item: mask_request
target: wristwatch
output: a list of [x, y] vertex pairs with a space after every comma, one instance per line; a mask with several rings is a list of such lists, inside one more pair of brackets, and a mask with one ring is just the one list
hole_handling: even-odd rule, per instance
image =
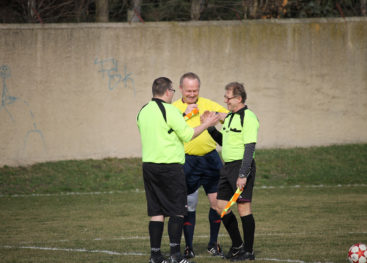
[[242, 178], [246, 178], [248, 177], [244, 174], [239, 174], [239, 176], [238, 177], [242, 179]]

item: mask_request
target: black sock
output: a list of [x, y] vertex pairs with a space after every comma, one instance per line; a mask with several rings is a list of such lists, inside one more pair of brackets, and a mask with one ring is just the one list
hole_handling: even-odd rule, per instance
[[241, 219], [243, 228], [244, 236], [245, 251], [248, 252], [253, 252], [254, 237], [255, 229], [255, 222], [254, 218], [252, 214], [240, 218]]
[[193, 239], [195, 226], [196, 220], [196, 212], [194, 211], [190, 212], [188, 212], [187, 216], [184, 217], [184, 226], [183, 224], [184, 233], [186, 244], [186, 246], [190, 247], [192, 250], [193, 246]]
[[149, 224], [150, 246], [151, 244], [151, 257], [155, 257], [161, 255], [161, 249], [160, 251], [161, 246], [161, 242], [164, 226], [164, 222], [156, 221], [150, 221]]
[[210, 236], [209, 245], [213, 246], [214, 245], [217, 243], [218, 234], [220, 229], [221, 219], [220, 214], [219, 216], [215, 209], [210, 208], [209, 213], [210, 232]]
[[171, 216], [168, 222], [168, 232], [170, 243], [170, 254], [173, 255], [175, 254], [180, 253], [180, 245], [183, 227], [183, 217], [173, 216]]
[[239, 247], [243, 244], [242, 240], [238, 226], [238, 223], [236, 217], [233, 213], [232, 210], [229, 214], [225, 215], [222, 219], [222, 221], [232, 241], [232, 246], [235, 247]]

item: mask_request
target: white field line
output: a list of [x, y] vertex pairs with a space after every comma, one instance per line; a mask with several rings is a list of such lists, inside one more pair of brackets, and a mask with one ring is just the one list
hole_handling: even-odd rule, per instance
[[80, 252], [97, 253], [101, 253], [111, 255], [133, 256], [142, 256], [146, 255], [145, 253], [133, 252], [119, 252], [104, 250], [90, 250], [82, 248], [80, 249], [61, 248], [57, 248], [53, 247], [54, 248], [46, 247], [26, 246], [3, 246], [3, 248], [12, 249], [29, 249], [40, 250], [57, 251], [76, 252]]
[[0, 197], [15, 197], [13, 198], [22, 197], [42, 197], [61, 196], [66, 196], [93, 195], [100, 195], [115, 194], [130, 193], [128, 192], [137, 193], [145, 193], [145, 191], [144, 190], [136, 189], [135, 190], [123, 191], [114, 191], [94, 192], [65, 192], [49, 194], [22, 194], [8, 195], [4, 195], [0, 194]]
[[[95, 238], [90, 240], [88, 239], [79, 239], [76, 241], [104, 241], [119, 240], [123, 241], [124, 240], [148, 240], [151, 238], [148, 236], [130, 236], [126, 237], [122, 236], [121, 237], [101, 238]], [[293, 233], [255, 233], [255, 236], [296, 236], [309, 235], [313, 233], [308, 232], [295, 232]], [[56, 243], [61, 243], [72, 242], [73, 240], [66, 239], [62, 239], [60, 240], [53, 240], [41, 241], [39, 242]], [[210, 235], [195, 235], [195, 239], [208, 239]], [[20, 244], [31, 244], [36, 243], [33, 241], [22, 241], [24, 242], [20, 242]], [[218, 237], [226, 237], [229, 235], [225, 234], [218, 234]], [[163, 239], [168, 239], [168, 235], [167, 234], [162, 236]], [[358, 234], [365, 233], [363, 232], [362, 232]], [[346, 234], [344, 233], [338, 233], [341, 234]], [[316, 233], [314, 234], [318, 234], [320, 233]], [[349, 234], [353, 234], [355, 233], [351, 233]]]
[[[95, 238], [90, 240], [88, 239], [79, 239], [76, 241], [100, 241], [104, 242], [107, 241], [122, 240], [120, 241], [127, 240], [149, 240], [150, 236], [120, 236], [122, 237], [100, 238]], [[255, 237], [265, 236], [278, 236], [282, 237], [291, 236], [299, 236], [312, 235], [314, 234], [317, 235], [321, 234], [317, 232], [311, 233], [313, 232], [292, 232], [288, 233], [255, 233]], [[77, 240], [62, 239], [60, 240], [54, 240], [40, 241], [36, 243], [69, 243]], [[334, 234], [354, 234], [352, 235], [359, 234], [367, 234], [367, 232], [337, 232]], [[195, 239], [208, 239], [210, 235], [195, 235]], [[33, 244], [36, 242], [32, 241], [23, 241], [19, 243], [25, 245], [28, 244]], [[218, 237], [227, 237], [227, 234], [219, 234]], [[168, 239], [168, 235], [163, 235], [162, 239]]]
[[320, 184], [318, 185], [301, 185], [283, 186], [265, 186], [253, 187], [256, 189], [284, 189], [301, 188], [337, 188], [356, 187], [367, 187], [367, 184], [347, 184], [329, 185]]
[[[145, 190], [136, 189], [135, 190], [117, 191], [92, 192], [65, 192], [49, 194], [20, 194], [8, 195], [0, 194], [0, 198], [5, 197], [9, 198], [28, 197], [40, 197], [63, 196], [70, 196], [97, 195], [117, 194], [130, 193], [145, 193]], [[288, 189], [309, 188], [337, 188], [360, 187], [367, 187], [367, 184], [347, 184], [341, 185], [343, 184], [333, 185], [325, 185], [321, 184], [319, 185], [302, 185], [280, 186], [263, 186], [255, 187], [253, 188], [261, 190], [264, 189]]]
[[[82, 248], [78, 249], [63, 248], [49, 247], [24, 246], [23, 246], [2, 246], [2, 248], [7, 249], [30, 249], [37, 250], [58, 251], [72, 252], [93, 253], [98, 253], [111, 255], [124, 256], [148, 256], [148, 254], [147, 253], [135, 252], [120, 252], [105, 250], [90, 250]], [[257, 258], [258, 260], [269, 261], [281, 262], [300, 263], [307, 263], [307, 262], [300, 260], [285, 259], [265, 258]], [[209, 255], [205, 256], [201, 255], [197, 255], [196, 257], [203, 258], [208, 258], [213, 257]], [[314, 263], [322, 263], [320, 262], [311, 262]], [[333, 263], [331, 262], [324, 262], [327, 263]]]
[[[123, 237], [104, 238], [95, 238], [91, 240], [94, 241], [102, 241], [121, 240], [149, 240], [150, 237], [148, 236], [133, 236], [125, 237], [121, 236]], [[71, 242], [74, 240], [63, 239], [61, 240], [48, 240], [44, 242], [51, 243], [60, 243]], [[200, 238], [205, 238], [205, 239], [209, 238], [209, 235], [195, 235], [195, 238], [202, 239]], [[36, 243], [33, 241], [29, 241], [25, 242], [19, 242], [22, 244], [31, 244]], [[220, 234], [217, 236], [221, 237], [225, 237], [228, 235], [224, 234]], [[168, 235], [163, 235], [162, 239], [167, 238], [168, 240]], [[78, 241], [91, 241], [86, 239], [82, 240], [78, 239]]]

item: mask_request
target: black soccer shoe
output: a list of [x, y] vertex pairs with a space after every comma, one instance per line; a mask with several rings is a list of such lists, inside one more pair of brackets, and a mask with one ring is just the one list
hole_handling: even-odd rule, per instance
[[237, 247], [234, 247], [232, 246], [229, 251], [225, 257], [226, 259], [230, 259], [231, 260], [237, 258], [242, 255], [245, 254], [244, 246], [242, 243], [241, 246]]
[[186, 247], [184, 251], [184, 257], [187, 259], [196, 257], [195, 256], [195, 254], [192, 248]]
[[174, 255], [170, 255], [168, 263], [196, 263], [191, 261], [190, 261], [184, 257], [179, 253], [178, 253]]
[[224, 256], [221, 248], [219, 244], [217, 243], [213, 245], [211, 245], [209, 244], [207, 249], [208, 253], [212, 255], [213, 256], [218, 256], [223, 258]]
[[151, 257], [149, 261], [149, 263], [169, 263], [169, 261], [163, 256], [162, 255], [155, 257]]
[[254, 252], [246, 252], [243, 254], [241, 254], [237, 257], [230, 260], [233, 262], [238, 261], [251, 260], [255, 260], [255, 257]]

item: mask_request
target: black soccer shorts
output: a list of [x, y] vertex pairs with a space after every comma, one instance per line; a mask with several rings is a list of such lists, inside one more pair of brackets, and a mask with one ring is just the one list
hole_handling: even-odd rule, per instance
[[165, 164], [143, 163], [143, 170], [144, 184], [146, 195], [148, 216], [157, 216], [159, 215], [168, 216], [187, 215], [187, 194], [185, 178], [183, 169], [183, 165], [175, 163], [173, 164]]
[[[237, 189], [236, 183], [238, 178], [239, 172], [242, 163], [242, 160], [235, 161], [228, 163], [226, 163], [219, 173], [221, 174], [218, 186], [218, 190], [217, 199], [220, 200], [225, 200], [229, 201]], [[256, 171], [256, 165], [254, 159], [251, 166], [251, 172], [247, 180], [246, 186], [237, 201], [237, 203], [250, 202], [252, 201], [252, 196], [255, 179]]]

